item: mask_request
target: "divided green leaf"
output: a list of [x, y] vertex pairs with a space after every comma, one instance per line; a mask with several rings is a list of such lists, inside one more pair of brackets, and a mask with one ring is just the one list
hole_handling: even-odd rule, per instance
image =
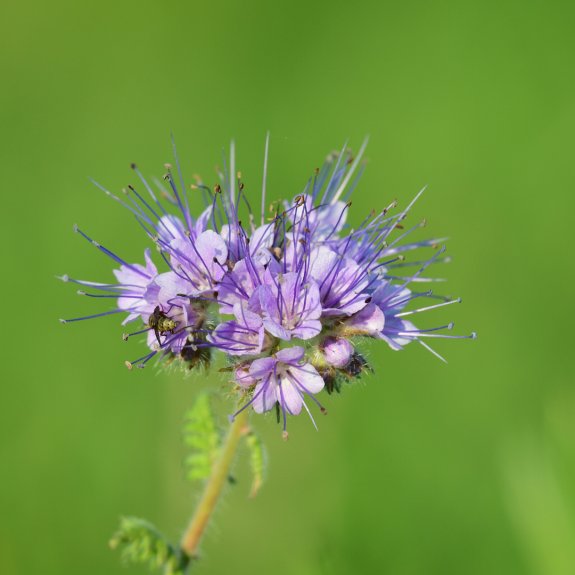
[[213, 466], [218, 457], [221, 448], [222, 436], [217, 424], [211, 401], [211, 396], [208, 392], [200, 394], [187, 414], [183, 430], [184, 443], [194, 451], [184, 459], [184, 464], [187, 469], [186, 478], [192, 481], [209, 477]]
[[257, 495], [263, 481], [266, 465], [267, 456], [266, 451], [260, 436], [251, 430], [246, 437], [246, 445], [248, 446], [250, 453], [250, 462], [253, 475], [253, 481], [251, 491], [249, 497], [251, 499]]
[[170, 543], [153, 525], [146, 521], [135, 517], [126, 517], [121, 519], [120, 527], [109, 542], [113, 550], [119, 545], [123, 545], [122, 560], [126, 562], [137, 563], [148, 563], [151, 568], [161, 568], [164, 575], [183, 575], [190, 559], [182, 554], [181, 550]]

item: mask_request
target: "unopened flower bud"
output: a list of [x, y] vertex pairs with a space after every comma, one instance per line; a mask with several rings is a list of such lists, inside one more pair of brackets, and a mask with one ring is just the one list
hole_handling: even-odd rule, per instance
[[328, 364], [338, 368], [343, 368], [350, 362], [354, 349], [348, 339], [342, 338], [330, 338], [332, 337], [326, 339], [320, 347], [322, 353], [326, 362]]

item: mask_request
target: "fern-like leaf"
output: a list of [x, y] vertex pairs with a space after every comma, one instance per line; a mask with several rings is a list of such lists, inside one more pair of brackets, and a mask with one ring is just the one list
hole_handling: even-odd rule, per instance
[[122, 556], [122, 561], [133, 563], [148, 563], [151, 568], [163, 569], [163, 575], [183, 575], [189, 563], [189, 558], [181, 552], [181, 550], [169, 542], [153, 525], [142, 519], [131, 517], [126, 517], [121, 519], [120, 527], [109, 542], [113, 550], [119, 545], [123, 545]]
[[263, 481], [266, 468], [267, 456], [265, 448], [259, 435], [252, 430], [250, 430], [246, 437], [246, 443], [250, 452], [250, 462], [253, 475], [253, 479], [251, 491], [249, 497], [251, 499], [257, 495]]
[[205, 392], [200, 394], [196, 399], [191, 409], [187, 412], [183, 432], [184, 443], [194, 451], [184, 460], [184, 464], [187, 469], [186, 478], [192, 481], [209, 477], [213, 466], [219, 455], [222, 440], [222, 436], [217, 424], [209, 393]]

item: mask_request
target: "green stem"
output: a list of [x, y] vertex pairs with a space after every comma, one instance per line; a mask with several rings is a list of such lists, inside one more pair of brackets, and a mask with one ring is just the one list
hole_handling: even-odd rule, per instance
[[181, 541], [181, 551], [189, 558], [194, 560], [197, 556], [197, 549], [223, 487], [226, 483], [233, 460], [241, 438], [248, 430], [246, 425], [249, 409], [245, 409], [237, 415], [229, 430], [223, 445], [220, 456], [214, 467], [195, 512]]

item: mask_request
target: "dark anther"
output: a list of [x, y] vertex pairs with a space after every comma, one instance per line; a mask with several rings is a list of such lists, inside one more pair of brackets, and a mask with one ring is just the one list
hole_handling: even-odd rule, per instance
[[167, 175], [166, 173], [163, 177], [163, 180], [165, 180], [169, 179], [170, 175], [168, 172]]
[[218, 263], [218, 261], [216, 257], [213, 257], [213, 261], [214, 263]]
[[395, 226], [394, 227], [398, 229], [404, 229], [404, 226], [399, 224], [395, 224]]
[[308, 228], [304, 227], [303, 230], [304, 231], [307, 233], [311, 233], [311, 232]]
[[239, 185], [239, 189], [242, 190], [243, 190], [244, 186], [244, 183], [240, 183]]
[[131, 163], [133, 164], [130, 164], [131, 169], [136, 169], [136, 167], [137, 167], [135, 163]]
[[365, 302], [365, 303], [369, 304], [372, 300], [372, 297], [370, 297], [366, 299]]
[[216, 184], [214, 188], [215, 193], [220, 193], [220, 194], [222, 193], [221, 186], [218, 184]]
[[319, 173], [319, 168], [316, 168], [315, 171], [315, 176], [317, 177]]
[[128, 188], [133, 191], [134, 191], [134, 189], [132, 185], [128, 185]]
[[297, 240], [304, 245], [306, 245], [306, 241], [302, 239]]

